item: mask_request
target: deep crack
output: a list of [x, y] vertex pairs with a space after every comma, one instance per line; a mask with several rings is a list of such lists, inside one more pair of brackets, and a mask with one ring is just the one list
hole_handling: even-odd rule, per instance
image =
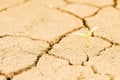
[[113, 0], [114, 2], [113, 7], [115, 7], [116, 9], [117, 4], [117, 0]]
[[7, 80], [11, 80], [12, 79], [8, 77]]
[[35, 65], [36, 67], [39, 60], [41, 56], [42, 57], [43, 54], [39, 54], [41, 55], [38, 55], [36, 61], [35, 60]]
[[87, 57], [86, 62], [90, 61], [89, 60], [89, 57], [90, 56], [86, 55]]
[[90, 29], [90, 28], [87, 24], [84, 18], [83, 20], [82, 18], [83, 24], [89, 31]]
[[2, 35], [4, 36], [0, 36], [0, 38], [2, 38], [10, 36], [11, 35]]

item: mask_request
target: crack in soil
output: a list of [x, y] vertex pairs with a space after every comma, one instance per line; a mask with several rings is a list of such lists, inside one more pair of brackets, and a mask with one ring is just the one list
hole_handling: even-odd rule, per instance
[[90, 30], [89, 26], [87, 25], [85, 19], [84, 19], [73, 13], [72, 12], [63, 10], [59, 8], [56, 9], [58, 10], [65, 13], [69, 14], [77, 18], [78, 19], [82, 20], [84, 26], [89, 30]]
[[22, 69], [20, 69], [17, 71], [10, 73], [7, 75], [6, 75], [9, 80], [10, 78], [10, 80], [15, 76], [22, 73], [32, 69], [32, 68], [36, 67], [38, 62], [40, 58], [41, 56], [42, 58], [42, 56], [48, 49], [48, 47], [45, 51], [44, 49], [44, 53], [37, 55], [37, 58], [34, 62], [34, 63]]
[[106, 51], [106, 49], [108, 49], [112, 47], [113, 45], [112, 43], [110, 46], [106, 47], [98, 52], [97, 56], [100, 56], [102, 52]]
[[35, 64], [34, 62], [33, 64], [32, 64], [28, 66], [23, 69], [20, 69], [16, 71], [12, 72], [8, 74], [7, 74], [0, 72], [0, 76], [1, 75], [5, 76], [7, 80], [11, 80], [13, 77], [14, 76], [26, 71], [27, 71], [33, 68]]
[[102, 8], [98, 8], [98, 10], [92, 14], [83, 18], [80, 17], [74, 13], [69, 11], [63, 10], [61, 8], [57, 8], [57, 10], [58, 10], [65, 13], [69, 14], [77, 18], [82, 20], [86, 18], [95, 16]]
[[12, 79], [8, 77], [7, 80], [11, 80]]
[[48, 53], [49, 56], [52, 56], [56, 58], [61, 59], [68, 61], [68, 64], [72, 66], [74, 64], [72, 63], [71, 63], [69, 59], [62, 57], [58, 56], [54, 54], [50, 54]]
[[[82, 18], [77, 15], [73, 13], [68, 11], [62, 10], [59, 8], [56, 9], [58, 10], [65, 13], [69, 14], [81, 20], [82, 20], [83, 24], [86, 28], [88, 28], [89, 31], [90, 29], [91, 28], [87, 25], [87, 21], [84, 19], [87, 18], [92, 17], [98, 14], [98, 13], [101, 9], [105, 8], [104, 6], [103, 8], [99, 8], [98, 11], [97, 11], [93, 14], [84, 18]], [[114, 41], [114, 43], [111, 41], [105, 38], [99, 36], [95, 36], [93, 32], [93, 35], [91, 36], [95, 37], [93, 36], [98, 37], [112, 44], [119, 45], [119, 43], [115, 43]]]
[[[7, 77], [8, 80], [10, 80], [14, 77], [13, 76], [20, 74], [33, 68], [34, 67], [36, 67], [39, 60], [41, 56], [45, 53], [49, 55], [51, 54], [49, 54], [49, 52], [53, 47], [54, 45], [59, 43], [62, 39], [73, 32], [74, 32], [83, 28], [84, 27], [80, 27], [76, 28], [60, 36], [58, 41], [54, 43], [50, 43], [46, 42], [50, 45], [49, 46], [46, 50], [43, 51], [45, 52], [37, 56], [37, 58], [34, 62], [34, 63], [22, 69], [20, 69], [14, 72], [7, 74], [7, 75], [3, 73], [0, 73]], [[27, 36], [28, 37], [24, 36], [20, 36], [8, 35], [3, 35], [5, 36], [0, 36], [0, 38], [9, 37], [7, 36], [16, 37], [23, 37], [28, 38], [32, 40], [37, 40], [35, 39], [31, 38]], [[52, 56], [56, 57], [57, 58], [63, 59], [68, 61], [69, 65], [74, 65], [68, 60], [70, 59], [64, 59], [66, 58], [56, 56], [56, 55], [50, 55]], [[38, 40], [40, 39], [36, 39]]]
[[99, 36], [95, 35], [94, 36], [94, 37], [98, 37], [112, 44], [113, 45], [118, 46], [116, 45], [120, 45], [120, 43], [114, 42], [104, 37]]
[[81, 66], [85, 66], [85, 63], [89, 62], [90, 58], [91, 57], [85, 54], [86, 56], [86, 60], [81, 63]]
[[100, 75], [104, 75], [109, 77], [111, 79], [109, 80], [113, 80], [113, 77], [110, 75], [105, 74], [101, 74], [94, 65], [92, 65], [90, 66], [94, 74]]
[[93, 37], [99, 38], [110, 43], [111, 45], [106, 47], [98, 52], [99, 54], [96, 55], [99, 56], [100, 54], [101, 53], [107, 49], [112, 47], [112, 46], [116, 44], [114, 43], [108, 39], [105, 38], [100, 36], [97, 36], [93, 34]]
[[107, 49], [110, 48], [114, 45], [118, 45], [118, 43], [115, 43], [111, 41], [110, 40], [100, 36], [97, 36], [93, 34], [93, 37], [96, 37], [101, 39], [110, 43], [110, 46], [108, 46], [98, 52], [97, 56], [101, 56], [99, 55]]
[[5, 8], [1, 9], [0, 12], [5, 11], [6, 11], [10, 8], [17, 6], [18, 6], [27, 2], [31, 0], [24, 0], [23, 2], [14, 4]]
[[[75, 31], [79, 30], [84, 27], [79, 27], [74, 29], [62, 35], [59, 37], [59, 40], [56, 42], [55, 43], [51, 43], [51, 44], [49, 43], [49, 47], [46, 50], [44, 50], [44, 53], [43, 53], [37, 56], [37, 59], [34, 62], [34, 63], [24, 68], [16, 71], [18, 71], [13, 72], [6, 75], [6, 74], [2, 73], [0, 73], [7, 77], [8, 80], [11, 80], [13, 78], [13, 76], [17, 75], [29, 70], [32, 69], [33, 67], [36, 67], [38, 62], [41, 56], [45, 53], [51, 56], [57, 57], [56, 58], [60, 58], [61, 59], [67, 60], [69, 64], [69, 65], [74, 65], [69, 61], [69, 59], [66, 59], [62, 57], [59, 57], [55, 55], [51, 55], [51, 54], [49, 54], [49, 52], [53, 47], [56, 44], [58, 44], [65, 37], [73, 32], [75, 32]], [[36, 40], [36, 39], [30, 38], [30, 37], [26, 37], [26, 36], [14, 36], [14, 35], [4, 35], [4, 36], [0, 36], [0, 38], [8, 37], [8, 36], [11, 36], [11, 37], [25, 37], [25, 38], [30, 38], [31, 40]], [[37, 39], [37, 40], [39, 40]], [[22, 50], [23, 51], [23, 50]], [[31, 53], [30, 53], [31, 54]]]
[[111, 74], [101, 74], [94, 65], [92, 65], [90, 66], [94, 74], [103, 75], [108, 76], [110, 80], [114, 80], [114, 77], [116, 77]]
[[90, 29], [90, 28], [87, 24], [84, 18], [83, 20], [82, 18], [83, 24], [89, 31]]
[[62, 0], [66, 3], [69, 4], [73, 3], [67, 0]]
[[[79, 27], [77, 28], [72, 30], [60, 36], [59, 37], [58, 41], [57, 41], [53, 43], [47, 41], [43, 41], [43, 40], [41, 41], [48, 43], [49, 45], [49, 49], [48, 47], [45, 51], [45, 53], [51, 56], [53, 56], [57, 58], [64, 59], [62, 60], [67, 60], [69, 64], [69, 65], [73, 66], [71, 65], [75, 65], [74, 64], [70, 62], [70, 60], [63, 57], [60, 57], [53, 54], [49, 54], [49, 50], [50, 52], [53, 48], [55, 44], [59, 44], [60, 41], [68, 35], [76, 31], [81, 29], [82, 28], [84, 27]], [[3, 73], [0, 73], [2, 75], [6, 76], [7, 78], [7, 80], [11, 80], [13, 77], [14, 76], [22, 73], [23, 72], [27, 71], [33, 68], [34, 67], [36, 67], [39, 60], [44, 53], [43, 53], [39, 55], [38, 54], [36, 61], [34, 61], [34, 63], [24, 68], [17, 71], [11, 73], [7, 75]], [[89, 31], [90, 29], [90, 28], [87, 24], [85, 20], [85, 18], [94, 16], [103, 8], [101, 8], [93, 14], [84, 18], [83, 19], [73, 13], [66, 11], [62, 10], [59, 8], [56, 9], [59, 10], [59, 11], [67, 13], [77, 18], [82, 20], [83, 21], [83, 25], [87, 28], [88, 28]], [[109, 40], [105, 38], [98, 36], [92, 36], [94, 37], [98, 37], [110, 43], [111, 43], [111, 45], [105, 48], [99, 52], [100, 53], [104, 51], [108, 48], [112, 47], [112, 45], [120, 45], [119, 43], [116, 43]], [[38, 40], [40, 39], [35, 39], [28, 36], [21, 36], [7, 35], [3, 35], [5, 36], [0, 36], [0, 38], [3, 38], [8, 36], [15, 37], [23, 37], [28, 38], [32, 40]], [[91, 66], [91, 68], [95, 74], [98, 74], [98, 72], [96, 68]], [[81, 64], [83, 67], [84, 65], [84, 63], [89, 61], [89, 57], [90, 56], [86, 55], [87, 56], [86, 61]], [[10, 7], [0, 10], [0, 12], [8, 9], [9, 8], [13, 7], [11, 5]], [[117, 3], [117, 0], [114, 0], [114, 3], [116, 3], [112, 6], [116, 7]], [[72, 3], [74, 2], [70, 2], [66, 0], [64, 0], [65, 2], [69, 4]], [[30, 0], [25, 0], [24, 3], [28, 1]], [[110, 77], [110, 80], [112, 80], [114, 79]], [[16, 4], [18, 5], [22, 4], [21, 2], [20, 4]], [[97, 55], [99, 56], [101, 54]]]
[[21, 72], [23, 72], [27, 71], [31, 69], [35, 66], [35, 63], [32, 64], [22, 69], [20, 69], [16, 71], [10, 73], [6, 75], [8, 77], [6, 78], [11, 78], [12, 80], [13, 76], [23, 73]]
[[63, 57], [56, 56], [55, 54], [49, 54], [49, 53], [53, 48], [55, 44], [59, 44], [61, 40], [67, 36], [68, 35], [74, 32], [83, 28], [84, 27], [79, 27], [77, 28], [76, 28], [60, 36], [59, 37], [58, 41], [54, 43], [52, 43], [50, 44], [50, 48], [46, 51], [46, 55], [47, 54], [51, 56], [65, 60], [67, 60], [69, 64], [69, 65], [73, 65], [74, 64], [70, 62], [70, 60]]
[[50, 47], [47, 48], [47, 49], [42, 52], [45, 52], [38, 55], [37, 54], [37, 58], [34, 62], [34, 63], [24, 68], [17, 71], [13, 72], [8, 75], [7, 74], [7, 78], [11, 80], [13, 77], [17, 75], [27, 71], [32, 69], [32, 68], [36, 67], [38, 62], [40, 58], [41, 56], [42, 58], [42, 55], [48, 51]]
[[18, 35], [3, 35], [1, 36], [0, 37], [0, 38], [9, 37], [20, 37], [27, 38], [34, 41], [40, 41], [50, 44], [50, 42], [48, 41], [35, 38], [30, 37], [30, 36]]
[[72, 29], [74, 30], [69, 31], [62, 35], [60, 35], [58, 41], [57, 41], [53, 43], [50, 44], [53, 45], [54, 47], [54, 45], [59, 43], [63, 38], [72, 33], [83, 28], [83, 26], [81, 26], [77, 28]]
[[82, 20], [84, 26], [89, 30], [90, 30], [90, 28], [87, 24], [87, 21], [85, 21], [85, 18], [92, 17], [96, 15], [97, 13], [98, 15], [98, 12], [103, 8], [100, 8], [94, 13], [90, 15], [83, 18], [80, 17], [72, 12], [63, 10], [59, 8], [56, 9], [58, 10], [65, 13], [69, 14], [81, 20]]
[[116, 9], [117, 4], [117, 0], [113, 0], [114, 2], [113, 7], [115, 7]]
[[[87, 21], [85, 21], [85, 18], [92, 17], [96, 15], [102, 8], [99, 8], [98, 11], [97, 11], [93, 14], [82, 19], [82, 18], [75, 14], [71, 12], [62, 10], [59, 8], [56, 9], [62, 12], [64, 12], [73, 16], [77, 18], [82, 20], [84, 26], [89, 30], [90, 30], [90, 28], [87, 24]], [[114, 43], [111, 41], [105, 38], [99, 36], [95, 36], [93, 32], [92, 37], [97, 37], [101, 39], [110, 43], [111, 45], [106, 47], [98, 52], [99, 54], [95, 56], [99, 56], [100, 54], [101, 53], [107, 49], [112, 47], [114, 45], [119, 45], [119, 44], [114, 42]], [[84, 60], [81, 64], [83, 67], [85, 63], [89, 61], [89, 56], [87, 55], [85, 56], [87, 57], [85, 62]], [[63, 38], [67, 36], [63, 36], [57, 43], [54, 44], [58, 44], [62, 39]], [[51, 55], [59, 58], [61, 57], [59, 57], [55, 55]], [[48, 52], [48, 54], [50, 50], [53, 48], [51, 48]], [[70, 62], [68, 59], [69, 64]], [[71, 63], [73, 66], [74, 64]], [[55, 45], [51, 46], [53, 47]], [[64, 59], [66, 58], [61, 58], [63, 59]], [[65, 0], [65, 1], [66, 1], [67, 0]], [[104, 7], [103, 6], [103, 8], [104, 8]]]
[[75, 17], [81, 20], [82, 18], [75, 14], [69, 11], [66, 11], [59, 8], [55, 8], [58, 10], [64, 13], [66, 13]]
[[45, 50], [43, 51], [45, 52], [37, 56], [37, 58], [35, 62], [35, 66], [37, 66], [39, 60], [42, 56], [43, 54], [48, 52], [51, 48], [51, 45], [49, 43], [49, 47]]
[[102, 8], [98, 8], [98, 10], [92, 14], [88, 16], [84, 17], [84, 19], [87, 18], [92, 17], [98, 14], [100, 10], [104, 9]]
[[[34, 63], [22, 69], [20, 69], [16, 71], [12, 72], [8, 74], [7, 74], [0, 72], [0, 76], [1, 75], [5, 76], [7, 80], [11, 80], [13, 77], [14, 76], [22, 73], [23, 72], [27, 71], [33, 68], [34, 66], [35, 68], [41, 56], [49, 50], [49, 46], [48, 48], [44, 50], [42, 54], [37, 55], [37, 58], [34, 62]], [[0, 38], [9, 37], [22, 37], [30, 39], [34, 41], [38, 40], [40, 39], [35, 39], [27, 36], [21, 36], [7, 35], [3, 35], [5, 36], [0, 36]], [[21, 51], [26, 52], [29, 54], [31, 54], [35, 55], [36, 54], [26, 51], [25, 51], [18, 47]], [[41, 42], [45, 42], [49, 44], [48, 42], [44, 41]], [[42, 40], [40, 40], [40, 41], [41, 41]]]
[[84, 4], [90, 6], [96, 7], [97, 8], [101, 8], [97, 6], [92, 4], [85, 3], [81, 3], [72, 1], [64, 0], [64, 2], [66, 2], [68, 4]]

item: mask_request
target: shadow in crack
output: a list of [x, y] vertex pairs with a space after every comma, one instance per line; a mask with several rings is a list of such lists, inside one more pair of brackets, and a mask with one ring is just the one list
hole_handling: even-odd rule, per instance
[[12, 79], [8, 77], [7, 80], [11, 80]]

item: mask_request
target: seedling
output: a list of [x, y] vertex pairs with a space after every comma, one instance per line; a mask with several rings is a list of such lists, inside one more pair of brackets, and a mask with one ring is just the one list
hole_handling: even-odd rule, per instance
[[92, 28], [90, 31], [87, 31], [89, 32], [85, 34], [81, 33], [75, 33], [76, 35], [80, 35], [84, 37], [85, 37], [86, 41], [88, 42], [90, 36], [92, 36], [92, 33], [97, 29], [99, 28], [97, 27]]

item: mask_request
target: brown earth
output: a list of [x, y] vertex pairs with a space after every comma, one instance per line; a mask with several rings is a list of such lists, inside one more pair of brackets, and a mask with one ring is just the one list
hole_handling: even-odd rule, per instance
[[[120, 40], [120, 0], [0, 0], [0, 80], [120, 80]], [[98, 29], [93, 32], [92, 36], [90, 36], [88, 41], [86, 41], [85, 37], [80, 35], [76, 35], [76, 33], [81, 33], [86, 34], [90, 30], [98, 25]]]

